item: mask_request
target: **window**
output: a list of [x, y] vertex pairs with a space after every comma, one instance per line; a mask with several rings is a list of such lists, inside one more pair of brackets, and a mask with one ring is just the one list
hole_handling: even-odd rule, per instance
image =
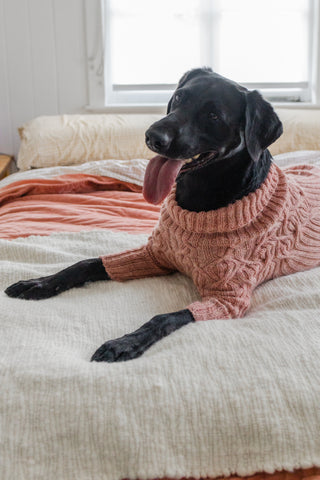
[[317, 75], [319, 47], [319, 39], [317, 34], [318, 0], [133, 0], [101, 0], [99, 12], [101, 23], [100, 48], [88, 59], [91, 63], [90, 88], [96, 101], [100, 105], [166, 104], [181, 74], [191, 68], [205, 65], [210, 66], [217, 72], [250, 88], [257, 88], [270, 100], [281, 102], [317, 102]]

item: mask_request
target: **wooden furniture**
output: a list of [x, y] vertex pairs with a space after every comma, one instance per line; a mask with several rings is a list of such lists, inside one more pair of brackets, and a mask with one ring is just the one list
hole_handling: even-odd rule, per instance
[[2, 154], [0, 154], [0, 180], [10, 174], [10, 165], [13, 160], [13, 157], [8, 155]]

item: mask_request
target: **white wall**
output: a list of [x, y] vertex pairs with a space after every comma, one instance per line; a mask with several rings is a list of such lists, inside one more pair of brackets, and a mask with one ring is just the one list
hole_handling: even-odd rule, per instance
[[19, 137], [17, 128], [27, 121], [39, 115], [44, 115], [81, 112], [88, 101], [88, 91], [86, 65], [85, 22], [83, 4], [83, 0], [0, 0], [0, 153], [17, 154], [19, 147]]

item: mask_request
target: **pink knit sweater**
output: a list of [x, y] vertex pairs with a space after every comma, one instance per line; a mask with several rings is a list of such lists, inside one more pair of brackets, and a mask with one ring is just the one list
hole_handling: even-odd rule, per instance
[[320, 265], [320, 168], [306, 165], [290, 167], [282, 170], [272, 163], [268, 176], [262, 186], [256, 191], [228, 206], [213, 211], [194, 213], [181, 208], [176, 204], [174, 187], [163, 204], [159, 221], [146, 245], [140, 248], [113, 255], [101, 257], [106, 270], [112, 279], [121, 281], [151, 276], [164, 275], [177, 270], [192, 278], [202, 298], [202, 302], [195, 302], [187, 307], [197, 320], [236, 318], [244, 315], [249, 306], [252, 292], [255, 287], [265, 281], [278, 276], [285, 275], [304, 270]]

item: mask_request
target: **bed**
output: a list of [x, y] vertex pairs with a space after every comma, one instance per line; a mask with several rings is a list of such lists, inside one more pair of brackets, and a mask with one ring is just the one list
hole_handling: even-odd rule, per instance
[[[267, 282], [256, 290], [249, 313], [243, 319], [211, 322], [189, 325], [155, 345], [141, 357], [133, 361], [110, 364], [89, 363], [89, 357], [102, 342], [133, 330], [156, 314], [180, 309], [200, 297], [189, 279], [179, 274], [127, 282], [123, 284], [98, 282], [41, 302], [28, 302], [10, 298], [3, 293], [4, 288], [15, 281], [47, 275], [82, 259], [136, 247], [144, 243], [157, 221], [160, 207], [147, 204], [140, 193], [147, 158], [83, 161], [76, 165], [69, 150], [70, 166], [32, 166], [0, 181], [0, 257], [1, 281], [0, 363], [1, 367], [0, 424], [0, 479], [128, 480], [235, 477], [277, 480], [320, 479], [320, 268]], [[275, 156], [278, 165], [308, 162], [320, 165], [320, 151], [302, 151]], [[24, 160], [34, 158], [29, 149]]]

